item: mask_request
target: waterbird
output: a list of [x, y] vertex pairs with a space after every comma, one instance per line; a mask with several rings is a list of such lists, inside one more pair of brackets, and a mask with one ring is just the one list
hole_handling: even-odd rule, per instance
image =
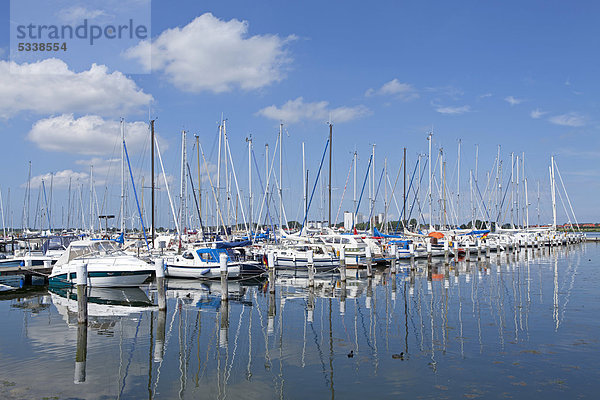
[[404, 353], [402, 352], [399, 354], [392, 354], [392, 358], [395, 359], [403, 359], [404, 355]]
[[348, 358], [352, 358], [354, 355], [354, 353], [352, 349], [347, 355]]

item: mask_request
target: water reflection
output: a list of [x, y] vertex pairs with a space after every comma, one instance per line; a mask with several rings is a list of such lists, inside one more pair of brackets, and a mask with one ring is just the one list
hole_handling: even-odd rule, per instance
[[[554, 398], [564, 394], [593, 393], [594, 381], [585, 377], [599, 372], [593, 356], [599, 349], [597, 313], [600, 307], [594, 300], [600, 277], [587, 260], [600, 258], [600, 247], [588, 245], [554, 249], [532, 249], [482, 256], [482, 260], [407, 261], [374, 270], [372, 278], [365, 271], [348, 269], [345, 283], [334, 272], [316, 274], [313, 284], [306, 273], [287, 271], [256, 280], [228, 282], [225, 295], [219, 282], [166, 280], [167, 310], [158, 311], [156, 288], [89, 290], [89, 330], [77, 322], [76, 294], [68, 290], [36, 293], [0, 300], [1, 309], [11, 310], [6, 337], [14, 341], [25, 328], [27, 349], [12, 348], [2, 341], [2, 378], [24, 386], [21, 376], [26, 372], [40, 376], [40, 387], [31, 388], [31, 398], [50, 396], [66, 397], [177, 398], [277, 397], [282, 398], [302, 396], [325, 397], [446, 397], [543, 394]], [[48, 387], [61, 387], [60, 391], [49, 391]], [[55, 383], [44, 387], [44, 381]]]

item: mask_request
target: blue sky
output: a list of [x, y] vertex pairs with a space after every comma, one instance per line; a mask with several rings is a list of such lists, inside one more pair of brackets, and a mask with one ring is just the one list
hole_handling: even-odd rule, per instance
[[[468, 172], [475, 165], [475, 145], [479, 146], [479, 181], [482, 193], [500, 144], [504, 183], [507, 179], [511, 152], [525, 155], [525, 170], [528, 179], [531, 223], [537, 222], [537, 182], [540, 181], [542, 222], [551, 222], [548, 169], [551, 154], [555, 157], [579, 222], [599, 220], [595, 200], [600, 194], [598, 120], [598, 48], [600, 34], [596, 19], [600, 6], [594, 2], [526, 1], [478, 2], [388, 1], [373, 2], [339, 1], [268, 2], [264, 1], [178, 1], [176, 8], [172, 2], [153, 0], [152, 14], [152, 71], [147, 74], [122, 74], [100, 53], [95, 66], [43, 62], [42, 68], [68, 70], [61, 78], [42, 79], [23, 63], [17, 63], [18, 76], [7, 73], [10, 51], [9, 24], [5, 22], [0, 39], [2, 70], [0, 92], [0, 129], [5, 149], [0, 184], [5, 203], [8, 187], [15, 226], [20, 224], [28, 161], [32, 160], [32, 177], [56, 173], [53, 205], [55, 226], [64, 218], [68, 177], [82, 185], [82, 203], [89, 202], [89, 163], [94, 164], [96, 191], [106, 212], [118, 213], [118, 163], [106, 162], [119, 157], [117, 121], [122, 117], [131, 124], [131, 155], [137, 181], [147, 172], [149, 155], [142, 123], [148, 121], [148, 106], [157, 122], [165, 164], [174, 193], [178, 193], [180, 133], [182, 129], [198, 135], [211, 165], [216, 163], [215, 139], [221, 113], [227, 118], [227, 129], [240, 186], [247, 197], [247, 161], [245, 137], [253, 135], [257, 160], [264, 180], [264, 143], [274, 147], [280, 121], [285, 123], [283, 192], [288, 220], [298, 219], [302, 191], [301, 142], [305, 142], [309, 173], [314, 177], [328, 133], [327, 120], [334, 119], [333, 215], [337, 212], [354, 149], [359, 152], [359, 182], [364, 175], [372, 144], [376, 144], [376, 177], [387, 159], [392, 184], [401, 162], [402, 147], [407, 147], [409, 172], [414, 166], [417, 154], [427, 152], [427, 132], [434, 129], [434, 150], [444, 149], [449, 196], [456, 195], [457, 140], [462, 140], [461, 197], [468, 198]], [[160, 225], [172, 224], [165, 195], [160, 193]], [[0, 16], [9, 22], [9, 1], [1, 1]], [[351, 181], [341, 211], [352, 208]], [[135, 50], [144, 51], [143, 44], [129, 52], [128, 61], [137, 61]], [[562, 203], [558, 203], [559, 222], [567, 222]], [[39, 178], [32, 190], [32, 203], [37, 202]], [[311, 217], [318, 218], [318, 205], [311, 206]], [[376, 207], [383, 212], [381, 195]], [[368, 214], [365, 202], [360, 211]], [[398, 217], [394, 206], [389, 213]]]

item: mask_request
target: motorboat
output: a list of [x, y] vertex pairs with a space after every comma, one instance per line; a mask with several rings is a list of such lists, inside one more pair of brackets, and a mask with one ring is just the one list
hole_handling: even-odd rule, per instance
[[142, 285], [153, 273], [155, 269], [153, 265], [137, 257], [124, 253], [116, 242], [109, 240], [84, 240], [71, 242], [63, 254], [56, 262], [49, 277], [49, 284], [71, 286], [76, 284], [77, 278], [77, 269], [83, 264], [87, 264], [88, 286], [97, 287], [133, 287]]
[[186, 250], [180, 255], [165, 258], [165, 274], [167, 277], [178, 278], [213, 279], [220, 278], [220, 258], [221, 254], [227, 254], [227, 269], [229, 278], [239, 277], [243, 262], [239, 260], [231, 249], [222, 249], [216, 248], [202, 247], [200, 248]]

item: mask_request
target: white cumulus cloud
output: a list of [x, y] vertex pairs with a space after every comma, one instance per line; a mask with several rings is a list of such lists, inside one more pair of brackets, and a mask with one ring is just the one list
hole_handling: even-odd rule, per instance
[[586, 121], [586, 117], [576, 112], [571, 112], [565, 114], [557, 115], [549, 118], [550, 122], [557, 125], [573, 127], [580, 127], [585, 125]]
[[288, 101], [280, 107], [273, 105], [264, 108], [258, 111], [258, 114], [274, 120], [283, 121], [287, 123], [295, 123], [304, 120], [327, 121], [338, 123], [342, 123], [371, 114], [371, 111], [366, 107], [362, 105], [351, 107], [344, 106], [330, 109], [328, 101], [308, 102], [304, 102], [303, 96], [295, 99]]
[[[215, 93], [227, 92], [237, 88], [244, 90], [252, 90], [261, 88], [283, 79], [285, 66], [291, 61], [285, 46], [294, 36], [283, 38], [271, 34], [248, 36], [248, 22], [235, 19], [226, 22], [207, 13], [196, 18], [185, 26], [167, 29], [151, 42], [145, 41], [123, 53], [126, 57], [138, 60], [147, 70], [162, 71], [170, 82], [181, 90], [191, 92], [211, 91]], [[149, 46], [151, 50], [151, 65], [147, 56]]]
[[88, 70], [77, 73], [69, 69], [66, 63], [57, 59], [46, 59], [38, 62], [20, 64], [0, 60], [0, 118], [11, 118], [20, 112], [27, 111], [42, 114], [64, 113], [68, 112], [107, 115], [126, 115], [140, 110], [153, 100], [152, 96], [143, 92], [134, 81], [117, 71], [109, 73], [106, 66], [93, 64]]
[[[68, 187], [70, 180], [72, 184], [89, 182], [89, 175], [86, 173], [73, 171], [74, 170], [68, 169], [52, 173], [48, 173], [39, 175], [32, 177], [30, 185], [33, 189], [42, 186], [42, 180], [48, 191], [51, 185], [55, 189]], [[27, 186], [27, 182], [21, 184], [22, 189]]]
[[454, 107], [450, 106], [442, 107], [444, 106], [438, 106], [436, 109], [437, 112], [442, 114], [451, 115], [457, 115], [465, 113], [472, 111], [471, 110], [470, 106], [466, 105], [462, 106], [458, 106]]
[[395, 96], [401, 99], [406, 101], [414, 99], [420, 97], [416, 90], [413, 86], [407, 83], [402, 83], [396, 78], [392, 80], [387, 82], [377, 89], [370, 88], [364, 93], [367, 97], [375, 95], [388, 95]]
[[[43, 150], [86, 155], [102, 155], [111, 154], [117, 150], [120, 155], [120, 148], [121, 134], [119, 121], [105, 120], [101, 117], [93, 115], [89, 115], [78, 118], [74, 118], [73, 114], [64, 114], [59, 116], [43, 119], [36, 122], [28, 134], [27, 139], [33, 142]], [[144, 122], [125, 122], [125, 135], [128, 151], [133, 152], [137, 151], [149, 140], [148, 125]]]
[[512, 96], [508, 96], [503, 99], [510, 104], [512, 106], [517, 105], [523, 102], [525, 100], [517, 98], [516, 98]]

